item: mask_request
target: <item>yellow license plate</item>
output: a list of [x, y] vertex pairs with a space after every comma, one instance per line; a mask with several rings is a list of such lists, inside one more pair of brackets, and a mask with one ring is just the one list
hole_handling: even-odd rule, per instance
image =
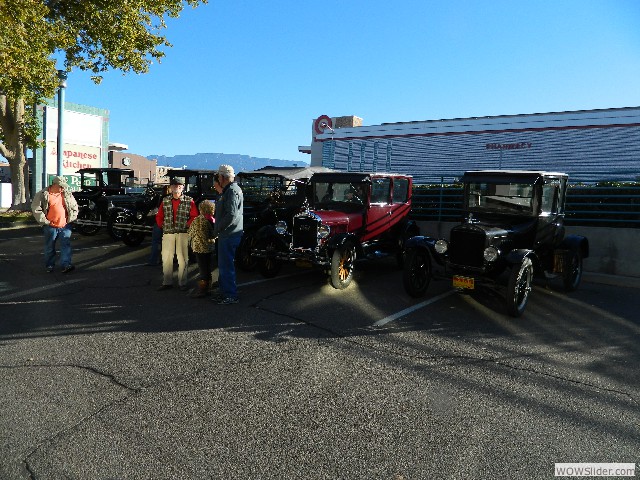
[[296, 259], [295, 264], [297, 267], [310, 268], [313, 266], [311, 262], [307, 260], [297, 260]]
[[456, 288], [470, 289], [471, 290], [475, 288], [475, 285], [474, 278], [468, 277], [457, 276], [453, 276], [453, 287]]

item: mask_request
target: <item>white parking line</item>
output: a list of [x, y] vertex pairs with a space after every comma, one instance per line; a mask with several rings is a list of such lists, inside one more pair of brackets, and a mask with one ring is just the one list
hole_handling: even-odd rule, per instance
[[373, 326], [383, 326], [390, 322], [395, 320], [435, 302], [447, 297], [455, 293], [456, 293], [455, 289], [442, 294], [420, 303], [412, 306], [396, 313], [392, 315], [386, 317], [374, 323]]

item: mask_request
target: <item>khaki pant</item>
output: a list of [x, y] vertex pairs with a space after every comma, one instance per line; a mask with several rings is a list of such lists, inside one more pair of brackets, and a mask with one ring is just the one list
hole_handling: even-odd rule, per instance
[[173, 285], [173, 271], [174, 257], [177, 256], [178, 262], [178, 286], [185, 286], [187, 282], [188, 252], [188, 242], [189, 238], [187, 233], [182, 233], [168, 234], [164, 233], [162, 239], [162, 253], [163, 275], [163, 285]]

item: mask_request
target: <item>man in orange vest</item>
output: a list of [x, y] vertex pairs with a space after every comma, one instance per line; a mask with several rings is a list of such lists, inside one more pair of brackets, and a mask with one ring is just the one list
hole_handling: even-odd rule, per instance
[[56, 252], [56, 242], [60, 237], [60, 264], [62, 268], [62, 273], [68, 273], [76, 269], [71, 262], [72, 253], [71, 248], [71, 223], [77, 219], [78, 213], [78, 205], [68, 185], [63, 177], [55, 176], [52, 180], [51, 185], [38, 192], [34, 197], [31, 206], [32, 212], [36, 221], [43, 226], [43, 230], [45, 243], [44, 256], [46, 271], [50, 273], [54, 271]]

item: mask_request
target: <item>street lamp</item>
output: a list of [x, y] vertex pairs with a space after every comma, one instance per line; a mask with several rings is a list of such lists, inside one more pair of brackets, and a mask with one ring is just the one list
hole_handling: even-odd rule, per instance
[[63, 156], [63, 150], [64, 146], [63, 141], [63, 117], [65, 101], [65, 89], [67, 85], [66, 81], [68, 76], [67, 72], [63, 70], [58, 70], [57, 72], [59, 81], [58, 98], [58, 121], [57, 144], [57, 175], [62, 176]]

